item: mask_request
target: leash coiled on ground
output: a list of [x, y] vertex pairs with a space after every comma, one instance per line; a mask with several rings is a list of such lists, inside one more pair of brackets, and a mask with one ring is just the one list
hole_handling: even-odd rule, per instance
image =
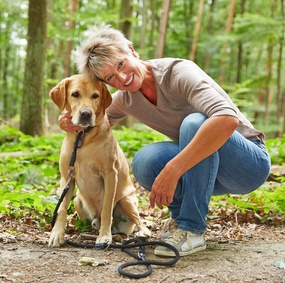
[[[180, 256], [178, 250], [173, 246], [164, 242], [159, 241], [155, 241], [145, 242], [139, 239], [135, 238], [136, 239], [131, 239], [126, 241], [121, 244], [84, 244], [78, 243], [71, 241], [66, 241], [67, 244], [77, 247], [83, 248], [94, 249], [98, 250], [108, 248], [115, 248], [120, 249], [124, 252], [136, 259], [138, 261], [123, 263], [118, 268], [118, 272], [122, 275], [131, 278], [137, 279], [144, 278], [152, 274], [152, 265], [165, 266], [170, 266], [175, 264], [179, 260]], [[175, 256], [174, 258], [168, 261], [146, 260], [145, 250], [145, 246], [164, 246], [170, 249], [174, 252]], [[125, 271], [125, 269], [132, 266], [136, 266], [137, 265], [145, 265], [147, 270], [142, 273], [132, 273]], [[134, 248], [139, 248], [137, 255], [129, 249]]]

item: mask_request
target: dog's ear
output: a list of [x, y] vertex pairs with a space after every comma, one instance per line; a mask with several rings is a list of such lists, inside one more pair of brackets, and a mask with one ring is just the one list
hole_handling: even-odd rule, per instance
[[69, 81], [69, 79], [64, 79], [56, 86], [50, 91], [49, 96], [58, 107], [61, 111], [65, 108], [67, 100], [67, 89]]
[[112, 101], [112, 97], [109, 91], [104, 83], [102, 83], [102, 100], [104, 112], [105, 112], [105, 108], [106, 110], [110, 105]]

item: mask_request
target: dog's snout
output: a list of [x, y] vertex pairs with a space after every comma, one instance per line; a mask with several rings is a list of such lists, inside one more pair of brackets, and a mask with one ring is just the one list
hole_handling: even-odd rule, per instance
[[94, 126], [94, 122], [93, 120], [94, 118], [92, 110], [88, 109], [89, 108], [84, 108], [79, 111], [79, 117], [78, 124], [82, 126]]
[[87, 109], [83, 109], [81, 110], [80, 111], [80, 117], [86, 120], [90, 119], [92, 115], [92, 114], [91, 110]]

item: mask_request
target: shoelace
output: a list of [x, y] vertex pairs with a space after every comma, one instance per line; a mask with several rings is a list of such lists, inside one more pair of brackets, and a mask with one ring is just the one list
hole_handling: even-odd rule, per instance
[[188, 233], [182, 230], [176, 230], [167, 240], [168, 243], [171, 242], [175, 243], [179, 243], [182, 238], [183, 240], [183, 237]]

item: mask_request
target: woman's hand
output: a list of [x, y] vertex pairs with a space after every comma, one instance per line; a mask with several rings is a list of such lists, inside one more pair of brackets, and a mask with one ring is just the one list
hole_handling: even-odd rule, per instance
[[75, 125], [72, 122], [72, 117], [70, 113], [65, 110], [64, 110], [59, 117], [58, 120], [59, 127], [63, 130], [67, 132], [72, 132], [79, 131], [83, 129], [81, 126]]
[[174, 194], [176, 189], [179, 178], [180, 177], [175, 177], [175, 175], [173, 171], [166, 165], [165, 167], [156, 178], [153, 184], [152, 189], [150, 195], [150, 208], [154, 208], [156, 204], [161, 210], [164, 206], [162, 205], [168, 206], [172, 203]]

